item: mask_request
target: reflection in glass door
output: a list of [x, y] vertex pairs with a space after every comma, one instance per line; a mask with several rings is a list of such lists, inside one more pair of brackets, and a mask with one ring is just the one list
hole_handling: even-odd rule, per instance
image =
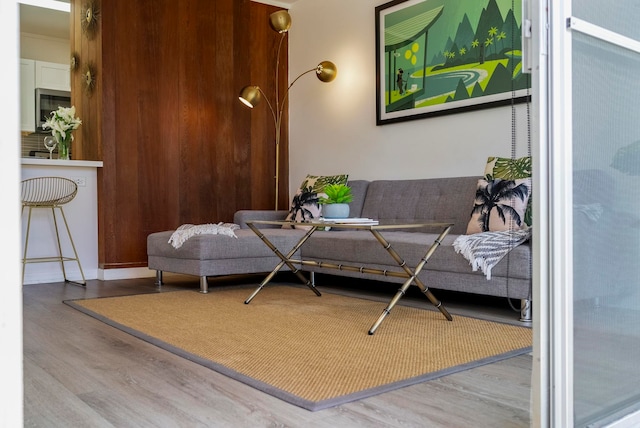
[[638, 23], [640, 8], [637, 0], [616, 1], [615, 6], [594, 0], [582, 0], [572, 2], [572, 17], [566, 23], [571, 30], [572, 152], [573, 302], [573, 411], [574, 427], [604, 426], [640, 408], [640, 49]]

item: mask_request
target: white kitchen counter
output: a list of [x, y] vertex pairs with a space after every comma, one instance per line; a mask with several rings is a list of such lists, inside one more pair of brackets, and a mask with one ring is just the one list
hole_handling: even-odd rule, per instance
[[49, 167], [89, 167], [94, 168], [103, 166], [103, 161], [66, 160], [50, 159], [31, 157], [27, 157], [25, 158], [21, 158], [21, 164], [24, 165], [36, 166]]
[[[37, 158], [22, 158], [21, 179], [48, 176], [54, 176], [70, 178], [78, 183], [78, 193], [72, 201], [63, 206], [86, 279], [98, 279], [98, 229], [97, 196], [97, 169], [103, 166], [102, 161], [64, 160]], [[45, 257], [57, 255], [55, 230], [49, 209], [35, 209], [32, 214], [30, 238], [28, 249], [28, 257]], [[56, 282], [62, 281], [64, 277], [59, 263], [28, 263], [25, 270], [25, 284]], [[73, 250], [64, 230], [64, 224], [57, 209], [62, 247], [64, 256], [73, 256]], [[65, 267], [68, 279], [75, 280], [82, 279], [76, 262], [66, 262]], [[27, 211], [25, 209], [22, 220], [22, 243], [24, 243], [27, 221]]]

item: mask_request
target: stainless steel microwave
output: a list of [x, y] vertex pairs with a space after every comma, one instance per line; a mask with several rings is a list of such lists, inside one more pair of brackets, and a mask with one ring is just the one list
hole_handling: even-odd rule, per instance
[[36, 132], [50, 132], [49, 129], [43, 129], [43, 124], [50, 116], [53, 111], [57, 110], [59, 106], [66, 107], [71, 107], [71, 95], [70, 91], [65, 91], [40, 88], [35, 88], [35, 108]]

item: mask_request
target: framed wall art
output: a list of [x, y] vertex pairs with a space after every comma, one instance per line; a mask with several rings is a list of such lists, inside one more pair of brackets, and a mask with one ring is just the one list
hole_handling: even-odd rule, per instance
[[394, 0], [375, 8], [376, 42], [376, 93], [377, 125], [490, 107], [524, 101], [529, 98], [530, 79], [528, 74], [522, 72], [521, 0]]

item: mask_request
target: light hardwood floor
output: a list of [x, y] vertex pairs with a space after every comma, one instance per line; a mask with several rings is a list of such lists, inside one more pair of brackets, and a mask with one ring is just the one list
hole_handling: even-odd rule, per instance
[[[376, 396], [317, 412], [308, 412], [131, 336], [64, 305], [62, 300], [144, 293], [158, 291], [152, 278], [110, 281], [88, 281], [86, 288], [64, 283], [24, 285], [24, 375], [25, 427], [375, 427], [529, 427], [530, 415], [531, 355], [523, 355]], [[464, 296], [433, 291], [453, 314], [480, 313], [489, 318], [517, 323], [517, 316], [503, 299], [469, 299]], [[335, 284], [333, 277], [318, 277], [318, 287], [327, 291], [344, 290], [349, 294], [390, 299], [397, 287], [389, 285]], [[199, 288], [197, 278], [166, 274], [164, 290]], [[400, 302], [427, 308], [430, 304], [420, 293], [410, 293]], [[256, 283], [257, 279], [249, 277], [237, 280], [212, 281], [211, 286], [233, 286], [239, 283]], [[385, 322], [391, 322], [392, 313]]]

